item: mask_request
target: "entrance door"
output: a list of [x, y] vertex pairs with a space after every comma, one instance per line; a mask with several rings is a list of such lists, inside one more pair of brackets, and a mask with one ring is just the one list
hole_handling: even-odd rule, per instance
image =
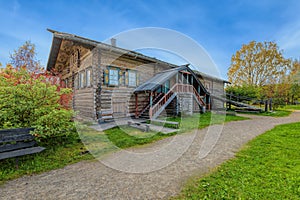
[[127, 109], [126, 102], [123, 102], [113, 101], [113, 106], [112, 104], [113, 110], [113, 117], [115, 118], [122, 117], [126, 117]]

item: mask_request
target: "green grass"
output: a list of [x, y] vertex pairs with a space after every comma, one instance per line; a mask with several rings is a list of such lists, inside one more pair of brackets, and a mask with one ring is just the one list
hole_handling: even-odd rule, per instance
[[300, 110], [300, 104], [298, 105], [287, 105], [283, 107], [283, 109], [296, 110]]
[[[0, 184], [11, 179], [17, 178], [23, 175], [30, 175], [64, 167], [64, 166], [84, 160], [88, 160], [96, 158], [100, 158], [108, 153], [116, 151], [120, 148], [126, 148], [150, 143], [176, 134], [177, 133], [166, 134], [153, 132], [145, 133], [139, 130], [126, 126], [115, 127], [104, 132], [99, 132], [82, 124], [78, 124], [77, 127], [82, 143], [69, 144], [68, 146], [64, 147], [48, 148], [44, 151], [37, 154], [20, 157], [19, 166], [18, 171], [15, 167], [15, 158], [0, 161]], [[212, 124], [220, 123], [237, 120], [248, 119], [243, 117], [233, 116], [229, 116], [213, 115], [212, 117], [211, 113], [207, 113], [200, 116], [200, 121], [199, 118], [199, 114], [188, 117], [183, 117], [181, 125], [182, 123], [181, 133], [197, 128], [203, 128]], [[87, 149], [93, 154], [81, 154]], [[179, 118], [172, 118], [175, 122]]]
[[214, 124], [219, 124], [231, 121], [244, 120], [249, 118], [247, 118], [239, 116], [228, 115], [212, 114], [211, 112], [207, 112], [205, 113], [200, 115], [200, 118], [198, 113], [191, 116], [184, 116], [181, 118], [176, 117], [174, 118], [170, 118], [167, 120], [178, 122], [182, 123], [180, 128], [181, 132], [184, 132], [198, 128], [199, 129], [201, 129]]
[[252, 113], [246, 112], [240, 112], [238, 113], [245, 114], [256, 115], [263, 116], [278, 117], [284, 117], [289, 116], [292, 112], [291, 110], [279, 109], [276, 110], [271, 112]]
[[[108, 138], [111, 142], [120, 148], [126, 148], [138, 145], [141, 145], [153, 142], [173, 135], [177, 134], [176, 132], [168, 134], [151, 132], [148, 133], [144, 133], [136, 129], [126, 126], [122, 126], [120, 127], [116, 127], [105, 131]], [[185, 133], [192, 130], [197, 128], [199, 129], [204, 128], [210, 125], [223, 123], [225, 122], [249, 119], [244, 117], [236, 116], [212, 114], [208, 112], [199, 116], [199, 114], [195, 114], [191, 116], [188, 116], [180, 118], [179, 117], [169, 118], [166, 120], [180, 122], [180, 130], [178, 133]]]
[[300, 199], [300, 156], [299, 152], [300, 140], [300, 122], [291, 124], [280, 125], [251, 141], [238, 153], [235, 158], [226, 162], [216, 169], [216, 171], [203, 178], [191, 180], [182, 191], [180, 195], [173, 199], [251, 199]]
[[287, 110], [283, 110], [279, 109], [277, 110], [276, 110], [272, 112], [263, 112], [258, 115], [260, 115], [264, 116], [279, 117], [285, 117], [290, 115], [292, 111]]
[[[106, 134], [108, 138], [112, 143], [118, 147], [124, 149], [122, 148], [134, 147], [132, 146], [142, 145], [154, 142], [155, 141], [160, 140], [164, 138], [169, 137], [176, 134], [176, 132], [171, 133], [169, 134], [165, 134], [158, 132], [159, 133], [151, 132], [146, 135], [145, 133], [130, 127], [125, 126], [123, 127], [116, 127], [105, 131]], [[136, 136], [131, 134], [128, 134], [131, 128], [133, 132], [141, 132], [139, 133], [145, 137]]]

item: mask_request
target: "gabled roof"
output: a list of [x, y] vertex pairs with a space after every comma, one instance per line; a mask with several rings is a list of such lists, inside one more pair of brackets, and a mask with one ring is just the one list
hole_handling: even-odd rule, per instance
[[[53, 33], [53, 39], [47, 65], [47, 70], [51, 70], [55, 65], [57, 61], [59, 52], [61, 47], [62, 41], [65, 40], [71, 41], [78, 44], [81, 44], [86, 47], [91, 49], [96, 47], [113, 52], [114, 52], [130, 56], [136, 59], [137, 58], [145, 60], [149, 62], [162, 64], [172, 67], [170, 68], [174, 68], [178, 67], [178, 66], [158, 59], [153, 57], [147, 56], [143, 54], [133, 51], [114, 46], [104, 43], [86, 38], [72, 34], [57, 31], [49, 29], [46, 29], [50, 32]], [[230, 83], [228, 81], [205, 74], [201, 72], [195, 71], [192, 73], [205, 77], [216, 80], [220, 80], [226, 83]]]
[[60, 49], [60, 46], [62, 42], [62, 40], [67, 40], [75, 42], [83, 45], [91, 49], [96, 47], [113, 52], [131, 56], [135, 58], [139, 58], [151, 62], [155, 63], [159, 63], [167, 65], [171, 67], [177, 67], [176, 65], [145, 55], [137, 52], [110, 45], [105, 43], [100, 42], [86, 38], [72, 34], [62, 32], [54, 31], [56, 30], [46, 29], [50, 32], [53, 33], [53, 39], [49, 57], [48, 59], [47, 70], [48, 70], [52, 69], [55, 65], [56, 60]]
[[186, 70], [192, 74], [195, 78], [195, 79], [201, 87], [201, 89], [208, 93], [208, 92], [205, 87], [201, 84], [195, 73], [187, 66], [189, 65], [183, 65], [185, 66], [181, 66], [167, 70], [160, 72], [156, 74], [151, 78], [144, 83], [137, 87], [134, 91], [135, 92], [149, 91], [153, 91], [160, 87], [162, 85], [168, 80], [178, 73], [178, 72], [182, 70]]

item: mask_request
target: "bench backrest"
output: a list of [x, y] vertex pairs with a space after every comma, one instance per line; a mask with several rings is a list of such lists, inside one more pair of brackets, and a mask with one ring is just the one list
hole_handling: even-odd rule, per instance
[[34, 139], [34, 136], [29, 133], [29, 132], [34, 130], [34, 128], [20, 128], [16, 129], [12, 129], [0, 130], [0, 153], [20, 149], [31, 147], [33, 147], [36, 143]]

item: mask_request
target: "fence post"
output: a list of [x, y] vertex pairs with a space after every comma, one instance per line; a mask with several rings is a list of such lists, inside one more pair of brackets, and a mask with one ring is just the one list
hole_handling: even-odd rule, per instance
[[230, 100], [229, 104], [229, 108], [231, 111], [232, 107], [231, 101], [232, 99], [232, 93], [230, 93], [229, 100]]

